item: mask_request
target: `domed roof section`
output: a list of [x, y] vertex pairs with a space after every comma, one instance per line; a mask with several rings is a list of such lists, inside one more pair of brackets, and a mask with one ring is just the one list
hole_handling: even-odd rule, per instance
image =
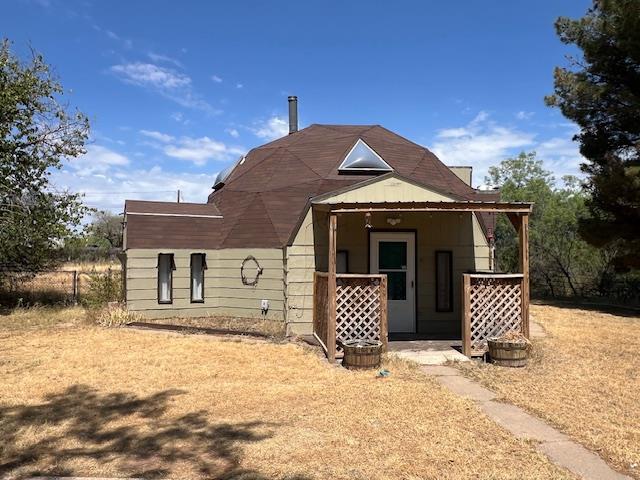
[[259, 246], [279, 247], [286, 244], [310, 198], [378, 176], [385, 171], [366, 171], [353, 172], [339, 169], [347, 155], [360, 143], [364, 142], [382, 161], [399, 174], [448, 195], [465, 200], [476, 200], [477, 191], [466, 184], [426, 148], [410, 141], [378, 125], [351, 126], [314, 124], [304, 129], [250, 151], [225, 179], [224, 185], [209, 196], [209, 202], [214, 204], [223, 212], [222, 247]]

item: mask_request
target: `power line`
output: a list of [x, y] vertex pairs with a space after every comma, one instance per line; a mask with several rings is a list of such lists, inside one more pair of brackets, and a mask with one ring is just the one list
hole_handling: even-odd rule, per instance
[[75, 193], [87, 195], [111, 195], [134, 194], [157, 193], [174, 193], [177, 191], [175, 190], [167, 190], [163, 191], [159, 190], [147, 191], [92, 191], [80, 191]]

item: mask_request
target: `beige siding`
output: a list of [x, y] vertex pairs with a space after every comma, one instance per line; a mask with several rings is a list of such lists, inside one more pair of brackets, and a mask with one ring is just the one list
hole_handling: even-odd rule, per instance
[[437, 192], [408, 182], [398, 178], [391, 177], [359, 188], [335, 195], [330, 198], [321, 201], [320, 203], [363, 202], [389, 202], [412, 201], [452, 201], [453, 199]]
[[[211, 250], [155, 249], [129, 249], [127, 253], [127, 302], [128, 308], [150, 318], [164, 318], [178, 316], [196, 317], [203, 316], [230, 316], [284, 321], [284, 277], [282, 249], [233, 249]], [[173, 273], [173, 304], [157, 304], [157, 257], [159, 253], [173, 253], [176, 269]], [[206, 253], [207, 269], [205, 273], [205, 303], [190, 303], [190, 253]], [[249, 255], [253, 255], [264, 269], [257, 286], [249, 286], [242, 284], [240, 273], [241, 262]], [[269, 300], [270, 307], [266, 317], [261, 314], [261, 299]]]
[[472, 167], [468, 166], [450, 166], [449, 169], [457, 176], [468, 185], [472, 187]]
[[[321, 234], [314, 234], [314, 215], [311, 208], [307, 213], [291, 245], [285, 248], [285, 277], [287, 334], [309, 334], [312, 330], [313, 286], [313, 276], [316, 269], [316, 250], [323, 250], [324, 241]], [[316, 236], [318, 245], [314, 246]]]

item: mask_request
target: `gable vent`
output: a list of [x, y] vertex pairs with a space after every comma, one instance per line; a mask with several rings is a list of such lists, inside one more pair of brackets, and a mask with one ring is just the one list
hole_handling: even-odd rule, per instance
[[387, 172], [393, 170], [390, 165], [367, 144], [361, 138], [357, 141], [345, 157], [343, 161], [337, 169], [341, 172]]

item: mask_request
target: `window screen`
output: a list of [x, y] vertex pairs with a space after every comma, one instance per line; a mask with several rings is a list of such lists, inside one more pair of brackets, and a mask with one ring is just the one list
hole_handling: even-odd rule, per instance
[[191, 302], [204, 302], [204, 282], [206, 266], [206, 258], [205, 254], [197, 253], [191, 255]]
[[158, 273], [158, 303], [172, 303], [172, 273], [175, 268], [173, 254], [158, 254], [158, 263], [157, 267]]
[[448, 251], [436, 251], [436, 311], [441, 312], [449, 312], [453, 310], [452, 272], [452, 252]]

